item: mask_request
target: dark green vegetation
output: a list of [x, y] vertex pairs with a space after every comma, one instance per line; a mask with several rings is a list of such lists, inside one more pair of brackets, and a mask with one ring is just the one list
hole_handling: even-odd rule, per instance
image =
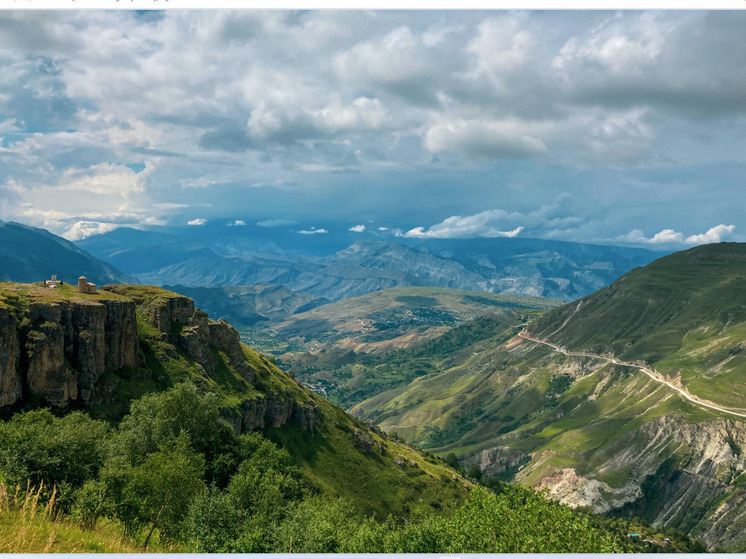
[[[566, 357], [545, 346], [510, 335], [517, 330], [494, 330], [463, 348], [434, 371], [365, 400], [351, 411], [442, 457], [454, 453], [465, 467], [478, 463], [486, 475], [549, 489], [553, 498], [569, 504], [641, 519], [669, 530], [680, 529], [702, 539], [709, 548], [737, 550], [746, 545], [746, 528], [741, 517], [746, 498], [741, 476], [746, 469], [746, 426], [740, 418], [697, 406], [638, 370], [589, 357]], [[535, 337], [548, 339], [571, 350], [613, 355], [626, 360], [644, 360], [697, 396], [742, 412], [746, 395], [746, 361], [739, 347], [746, 338], [746, 246], [732, 243], [705, 246], [668, 256], [624, 276], [610, 287], [574, 303], [547, 312], [526, 326]]]
[[0, 221], [0, 281], [31, 282], [49, 279], [53, 273], [62, 281], [77, 284], [78, 276], [85, 275], [90, 282], [100, 285], [107, 283], [125, 283], [133, 281], [114, 267], [92, 256], [72, 243], [45, 230], [11, 222], [7, 223]]
[[[523, 488], [500, 485], [497, 494], [477, 488], [463, 506], [450, 514], [439, 511], [410, 515], [407, 522], [400, 516], [377, 517], [368, 515], [344, 498], [335, 498], [313, 486], [290, 454], [258, 432], [239, 435], [220, 419], [216, 397], [200, 393], [192, 383], [183, 383], [164, 393], [146, 396], [132, 403], [132, 411], [113, 427], [78, 412], [57, 418], [47, 410], [25, 412], [0, 425], [0, 475], [7, 486], [25, 483], [58, 487], [57, 510], [65, 518], [89, 529], [114, 522], [130, 538], [140, 542], [145, 550], [150, 543], [175, 550], [205, 552], [592, 552], [639, 551], [647, 548], [627, 538], [628, 523], [610, 523], [591, 515], [582, 515]], [[669, 545], [670, 550], [689, 545], [685, 538]]]
[[[110, 360], [136, 357], [132, 365], [116, 368], [109, 364], [90, 385], [90, 392], [68, 392], [69, 405], [45, 410], [43, 394], [53, 394], [53, 371], [29, 354], [17, 364], [22, 378], [36, 397], [24, 397], [25, 408], [0, 424], [0, 509], [9, 512], [0, 518], [0, 532], [17, 530], [34, 536], [36, 530], [51, 530], [45, 550], [76, 549], [68, 539], [70, 522], [88, 531], [102, 531], [101, 542], [109, 541], [112, 529], [141, 548], [204, 551], [604, 551], [641, 549], [624, 535], [628, 525], [611, 526], [592, 516], [579, 514], [523, 489], [497, 485], [498, 495], [473, 490], [475, 485], [442, 462], [367, 426], [300, 385], [257, 352], [239, 344], [236, 332], [225, 323], [210, 323], [188, 298], [149, 286], [112, 286], [98, 295], [81, 298], [66, 289], [48, 290], [26, 285], [4, 284], [2, 308], [6, 310], [3, 339], [13, 341], [12, 324], [23, 334], [39, 327], [48, 333], [45, 352], [78, 375], [90, 374], [80, 355], [95, 361], [96, 345], [91, 341], [86, 354], [51, 335], [55, 328], [81, 327], [79, 315], [90, 313], [80, 339], [100, 338], [110, 348], [109, 332], [126, 332], [127, 309], [134, 311], [136, 345], [120, 344], [120, 355], [110, 354]], [[20, 510], [27, 485], [46, 488], [27, 495], [47, 511], [42, 519], [29, 524]], [[50, 525], [51, 499], [58, 514], [56, 528]], [[98, 548], [85, 544], [84, 549], [113, 550], [111, 543]], [[9, 497], [18, 484], [21, 499]], [[39, 550], [31, 545], [8, 550]], [[5, 369], [2, 382], [14, 380]]]
[[[502, 332], [515, 333], [520, 326], [543, 310], [555, 307], [559, 302], [546, 299], [435, 288], [395, 288], [329, 304], [292, 317], [264, 331], [289, 345], [276, 352], [281, 365], [296, 372], [298, 379], [340, 405], [350, 407], [370, 397], [441, 369], [465, 357], [463, 352], [475, 342]], [[472, 320], [485, 314], [484, 320]]]

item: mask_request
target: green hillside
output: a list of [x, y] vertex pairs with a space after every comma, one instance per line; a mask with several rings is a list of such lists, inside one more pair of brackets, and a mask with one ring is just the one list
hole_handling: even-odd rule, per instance
[[742, 354], [746, 337], [746, 245], [737, 242], [701, 246], [665, 257], [643, 268], [634, 270], [607, 288], [546, 315], [531, 325], [531, 332], [572, 349], [586, 349], [597, 353], [610, 352], [624, 360], [643, 360], [668, 377], [677, 379], [693, 394], [727, 407], [746, 411], [746, 360]]
[[496, 331], [462, 349], [457, 360], [446, 361], [438, 370], [374, 396], [353, 407], [352, 412], [443, 457], [454, 452], [465, 466], [476, 465], [487, 475], [516, 480], [527, 486], [547, 488], [557, 500], [601, 512], [644, 517], [651, 523], [683, 530], [702, 538], [710, 545], [736, 550], [746, 545], [746, 526], [739, 515], [746, 498], [740, 476], [746, 469], [746, 426], [740, 417], [701, 406], [635, 368], [612, 363], [607, 360], [647, 361], [662, 378], [699, 398], [736, 411], [743, 410], [745, 361], [739, 345], [745, 338], [744, 303], [746, 251], [741, 244], [708, 245], [666, 257], [644, 268], [634, 270], [609, 287], [583, 299], [547, 312], [526, 326], [532, 335], [584, 355], [566, 356], [545, 345], [510, 335], [517, 330]]
[[562, 302], [534, 297], [466, 291], [443, 288], [408, 287], [387, 289], [327, 304], [293, 316], [268, 328], [267, 332], [280, 339], [292, 342], [312, 351], [322, 345], [327, 350], [332, 349], [351, 350], [358, 353], [376, 353], [410, 346], [417, 342], [437, 336], [451, 327], [485, 314], [500, 312], [505, 313], [511, 309], [536, 310], [553, 308]]
[[[238, 333], [225, 323], [213, 323], [185, 297], [151, 286], [110, 286], [96, 294], [79, 294], [68, 286], [51, 290], [39, 285], [3, 283], [0, 289], [0, 340], [2, 344], [4, 398], [11, 398], [15, 372], [24, 383], [22, 400], [4, 409], [8, 420], [0, 423], [0, 534], [12, 534], [0, 550], [13, 552], [66, 551], [236, 551], [377, 552], [617, 551], [645, 549], [627, 538], [628, 523], [605, 523], [591, 515], [580, 515], [523, 489], [502, 487], [498, 495], [475, 489], [475, 483], [437, 459], [367, 426], [297, 383], [264, 356], [238, 342]], [[58, 370], [66, 372], [63, 381], [69, 405], [48, 408], [50, 398], [60, 401]], [[93, 375], [101, 343], [110, 349], [105, 364]], [[75, 332], [80, 342], [68, 345], [68, 332]], [[129, 359], [135, 364], [116, 368], [113, 363]]]
[[472, 343], [504, 331], [514, 334], [517, 328], [532, 316], [558, 305], [559, 301], [530, 297], [435, 288], [397, 288], [384, 290], [322, 306], [295, 316], [267, 329], [276, 339], [286, 340], [288, 351], [278, 351], [278, 360], [284, 367], [295, 371], [298, 379], [343, 407], [348, 408], [376, 394], [410, 382], [416, 378], [440, 370], [446, 363], [457, 362]]

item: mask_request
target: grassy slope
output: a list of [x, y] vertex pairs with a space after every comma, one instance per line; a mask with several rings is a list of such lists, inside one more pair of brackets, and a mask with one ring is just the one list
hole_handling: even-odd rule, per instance
[[[352, 410], [436, 452], [456, 451], [462, 454], [490, 447], [502, 434], [511, 433], [507, 445], [527, 453], [551, 450], [582, 470], [593, 470], [590, 454], [620, 440], [639, 426], [663, 414], [678, 413], [693, 423], [722, 416], [693, 406], [652, 380], [627, 368], [604, 365], [601, 361], [571, 359], [553, 354], [548, 348], [515, 340], [508, 346], [510, 330], [462, 349], [459, 360], [452, 360], [437, 372], [368, 399]], [[743, 245], [726, 244], [704, 247], [666, 257], [642, 269], [635, 270], [609, 287], [583, 300], [579, 311], [551, 339], [573, 349], [610, 350], [629, 360], [654, 356], [656, 368], [670, 375], [678, 373], [693, 392], [725, 405], [743, 405], [745, 392], [742, 380], [746, 367], [739, 345], [746, 337], [746, 250]], [[545, 314], [529, 327], [539, 337], [555, 331], [579, 306], [575, 302]], [[567, 375], [568, 386], [563, 388], [562, 375]]]
[[580, 308], [560, 331], [552, 334], [578, 307], [577, 303], [570, 304], [544, 316], [531, 327], [532, 332], [569, 348], [613, 353], [626, 360], [645, 360], [662, 373], [679, 380], [694, 394], [727, 407], [746, 409], [746, 360], [743, 353], [746, 336], [746, 244], [722, 243], [713, 245], [706, 245], [665, 257], [643, 268], [632, 271], [610, 286], [580, 301]]
[[[534, 486], [557, 468], [574, 468], [577, 474], [605, 484], [601, 497], [611, 502], [629, 495], [629, 482], [640, 484], [647, 472], [655, 472], [668, 458], [678, 465], [669, 476], [651, 483], [662, 496], [678, 470], [692, 460], [692, 448], [665, 436], [655, 443], [650, 437], [654, 420], [693, 425], [734, 418], [698, 407], [637, 371], [597, 360], [562, 357], [544, 346], [514, 338], [507, 331], [468, 346], [439, 370], [366, 400], [353, 408], [353, 414], [373, 419], [387, 431], [394, 431], [441, 456], [451, 452], [474, 459], [483, 451], [500, 448], [499, 457], [487, 471]], [[666, 257], [644, 268], [633, 271], [612, 286], [582, 300], [548, 312], [528, 326], [532, 332], [569, 348], [613, 353], [627, 360], [643, 359], [671, 378], [679, 378], [694, 394], [733, 408], [744, 406], [746, 362], [741, 351], [746, 335], [746, 247], [736, 244], [706, 246]], [[722, 499], [737, 502], [743, 492], [734, 486], [733, 473], [719, 468], [710, 475], [722, 495], [678, 514], [673, 524], [697, 531]], [[646, 513], [655, 515], [666, 502], [657, 496]]]
[[[320, 307], [302, 315], [299, 321], [289, 325], [297, 329], [303, 324], [309, 325], [305, 346], [315, 345], [316, 350], [284, 353], [278, 358], [284, 367], [295, 370], [299, 379], [343, 407], [347, 408], [380, 393], [408, 383], [419, 377], [432, 373], [462, 359], [462, 355], [472, 343], [512, 328], [545, 309], [555, 307], [559, 302], [545, 299], [434, 288], [396, 288], [382, 291]], [[480, 315], [485, 319], [472, 319]], [[331, 331], [324, 331], [325, 324]]]
[[[106, 373], [99, 381], [103, 397], [87, 410], [94, 417], [116, 421], [128, 411], [130, 401], [150, 392], [165, 390], [179, 382], [189, 381], [206, 390], [217, 394], [227, 415], [247, 401], [273, 393], [282, 399], [291, 398], [299, 403], [316, 402], [322, 413], [321, 423], [313, 433], [305, 432], [291, 420], [280, 428], [268, 428], [267, 433], [295, 456], [308, 479], [326, 494], [344, 497], [367, 513], [376, 513], [380, 516], [408, 511], [454, 508], [464, 501], [470, 482], [452, 480], [454, 472], [439, 461], [427, 458], [415, 450], [373, 432], [364, 424], [297, 383], [254, 349], [244, 346], [244, 356], [257, 373], [251, 384], [234, 370], [223, 353], [213, 348], [218, 365], [214, 373], [207, 377], [194, 360], [178, 345], [162, 339], [161, 333], [147, 321], [147, 307], [180, 295], [152, 286], [117, 286], [117, 293], [102, 291], [96, 295], [82, 295], [82, 299], [131, 299], [136, 302], [140, 350], [144, 361], [143, 366]], [[32, 301], [57, 301], [67, 298], [77, 298], [78, 294], [68, 286], [55, 290], [23, 284], [0, 283], [0, 304], [25, 307]], [[371, 443], [372, 451], [367, 453], [355, 445], [355, 431], [363, 433]], [[406, 459], [406, 466], [396, 465], [395, 459], [400, 456]], [[411, 460], [416, 466], [408, 465]]]

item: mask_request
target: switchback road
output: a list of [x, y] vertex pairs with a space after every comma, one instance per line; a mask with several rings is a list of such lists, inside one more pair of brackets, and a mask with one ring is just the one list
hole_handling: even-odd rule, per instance
[[531, 337], [527, 332], [523, 331], [518, 334], [523, 339], [548, 346], [558, 352], [571, 357], [585, 357], [603, 360], [613, 364], [635, 368], [639, 370], [648, 376], [654, 381], [665, 385], [679, 393], [682, 397], [698, 406], [718, 411], [727, 414], [737, 416], [742, 418], [746, 418], [746, 414], [737, 412], [704, 402], [689, 393], [684, 389], [678, 387], [667, 381], [661, 377], [651, 368], [631, 362], [622, 361], [617, 359], [589, 353], [581, 352], [572, 352], [550, 342]]

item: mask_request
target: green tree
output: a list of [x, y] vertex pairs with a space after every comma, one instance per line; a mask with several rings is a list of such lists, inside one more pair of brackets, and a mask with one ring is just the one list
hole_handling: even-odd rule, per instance
[[109, 514], [113, 512], [111, 501], [108, 494], [108, 488], [105, 482], [97, 479], [87, 481], [84, 485], [75, 492], [74, 497], [73, 514], [80, 519], [84, 527], [88, 529], [93, 529], [98, 519], [102, 516]]
[[481, 469], [478, 464], [474, 463], [469, 466], [466, 475], [469, 477], [477, 480], [478, 481], [481, 479], [483, 474]]
[[303, 489], [301, 474], [293, 464], [290, 456], [286, 450], [278, 448], [274, 443], [265, 439], [258, 433], [241, 436], [241, 454], [248, 456], [239, 466], [237, 472], [231, 479], [227, 489], [237, 508], [245, 518], [253, 517], [265, 524], [279, 520], [292, 502], [302, 497]]
[[449, 453], [446, 457], [445, 461], [447, 465], [457, 470], [462, 470], [461, 466], [455, 454], [456, 453]]
[[61, 418], [55, 417], [48, 409], [17, 414], [9, 422], [0, 422], [0, 476], [6, 483], [26, 485], [28, 479], [35, 486], [43, 481], [46, 486], [56, 485], [61, 495], [60, 503], [64, 511], [69, 508], [72, 493], [87, 481], [95, 478], [104, 462], [104, 443], [109, 435], [109, 429], [103, 422], [97, 421], [80, 412], [73, 412]]
[[172, 444], [177, 437], [186, 435], [193, 450], [204, 456], [206, 461], [207, 481], [224, 487], [242, 459], [238, 437], [232, 428], [220, 418], [217, 397], [213, 394], [201, 394], [192, 383], [182, 383], [164, 393], [148, 395], [132, 402], [130, 414], [123, 419], [112, 444], [111, 453], [125, 458], [130, 464], [135, 465], [146, 459], [148, 455]]
[[297, 504], [283, 521], [278, 526], [273, 535], [273, 551], [279, 553], [336, 553], [345, 551], [345, 545], [355, 531], [356, 521], [354, 511], [350, 506], [341, 501], [330, 501], [320, 496], [312, 496]]
[[205, 467], [204, 457], [191, 450], [187, 436], [183, 435], [176, 438], [171, 446], [148, 455], [142, 463], [129, 469], [125, 474], [125, 485], [121, 493], [121, 498], [127, 515], [136, 517], [135, 522], [128, 518], [133, 524], [147, 526], [148, 531], [144, 544], [145, 549], [156, 528], [160, 531], [161, 539], [167, 541], [177, 541], [181, 535], [182, 523], [188, 512], [190, 504], [195, 495], [204, 490], [203, 476]]
[[237, 541], [240, 531], [239, 512], [234, 505], [234, 500], [225, 492], [213, 486], [196, 495], [191, 503], [186, 523], [189, 541], [193, 547], [193, 551], [200, 553], [222, 553], [237, 551]]

